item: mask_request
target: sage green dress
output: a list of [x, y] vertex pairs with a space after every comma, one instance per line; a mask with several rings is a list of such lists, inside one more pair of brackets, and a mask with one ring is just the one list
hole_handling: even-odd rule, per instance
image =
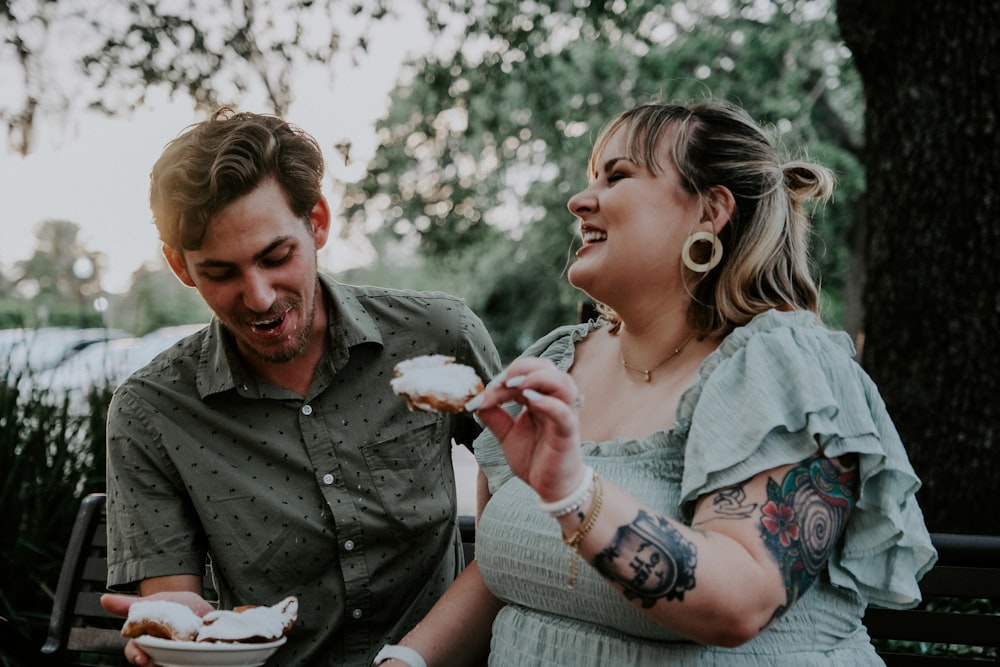
[[[474, 448], [493, 495], [477, 528], [477, 560], [487, 586], [507, 603], [494, 622], [490, 663], [491, 667], [661, 665], [880, 665], [861, 620], [866, 604], [906, 608], [919, 602], [918, 580], [937, 558], [914, 495], [920, 484], [873, 382], [854, 360], [850, 338], [819, 326], [813, 313], [768, 311], [730, 334], [702, 364], [697, 382], [685, 392], [677, 408], [674, 428], [645, 438], [582, 443], [584, 458], [596, 471], [664, 515], [689, 523], [693, 502], [704, 493], [742, 482], [765, 470], [803, 460], [816, 452], [818, 441], [829, 458], [854, 453], [860, 460], [861, 489], [842, 541], [822, 575], [784, 617], [754, 639], [735, 649], [699, 645], [649, 620], [590, 567], [582, 562], [575, 589], [567, 589], [568, 555], [557, 523], [537, 508], [537, 495], [510, 472], [496, 439], [486, 430]], [[600, 321], [557, 329], [525, 353], [548, 358], [565, 371], [572, 366], [576, 344], [606, 322]]]

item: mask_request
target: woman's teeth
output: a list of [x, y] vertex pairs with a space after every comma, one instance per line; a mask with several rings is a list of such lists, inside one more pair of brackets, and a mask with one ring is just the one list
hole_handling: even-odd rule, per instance
[[607, 233], [603, 231], [594, 229], [590, 229], [581, 232], [582, 240], [586, 243], [590, 243], [602, 241], [607, 239]]

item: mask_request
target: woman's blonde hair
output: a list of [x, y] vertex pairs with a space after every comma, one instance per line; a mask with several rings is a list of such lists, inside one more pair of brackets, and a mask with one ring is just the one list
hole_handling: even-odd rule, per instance
[[[736, 203], [730, 221], [717, 233], [725, 251], [720, 265], [705, 274], [689, 274], [689, 286], [693, 298], [688, 313], [689, 323], [699, 335], [723, 335], [772, 307], [781, 310], [803, 309], [817, 312], [818, 290], [812, 276], [809, 248], [811, 225], [803, 204], [810, 201], [823, 202], [832, 194], [834, 178], [830, 170], [820, 165], [802, 161], [782, 163], [775, 146], [762, 129], [742, 108], [716, 101], [682, 105], [650, 102], [624, 111], [609, 122], [597, 137], [588, 169], [596, 177], [599, 157], [614, 134], [624, 132], [627, 159], [657, 174], [663, 173], [667, 154], [679, 172], [683, 186], [694, 195], [708, 197], [713, 186], [725, 186], [732, 194]], [[619, 317], [602, 303], [599, 308], [616, 330], [620, 325]], [[663, 140], [673, 130], [669, 153], [663, 150]]]

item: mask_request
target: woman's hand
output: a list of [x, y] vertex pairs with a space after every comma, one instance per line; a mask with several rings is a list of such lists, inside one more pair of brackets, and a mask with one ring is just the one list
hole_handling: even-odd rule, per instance
[[[485, 391], [468, 405], [498, 439], [512, 471], [536, 491], [544, 503], [566, 498], [583, 480], [584, 467], [579, 448], [580, 441], [578, 413], [582, 398], [572, 378], [547, 359], [523, 358], [515, 361], [486, 387]], [[525, 408], [513, 419], [501, 406], [512, 400]]]

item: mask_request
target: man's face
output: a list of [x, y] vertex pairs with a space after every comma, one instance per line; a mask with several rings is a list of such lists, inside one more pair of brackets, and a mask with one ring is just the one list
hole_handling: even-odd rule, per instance
[[291, 211], [279, 186], [274, 180], [266, 180], [253, 191], [222, 209], [212, 220], [200, 248], [182, 253], [165, 248], [169, 263], [182, 282], [196, 288], [223, 325], [231, 332], [242, 355], [268, 363], [285, 363], [300, 357], [311, 345], [320, 344], [311, 334], [319, 299], [317, 251], [326, 241], [330, 214], [322, 199], [311, 213], [309, 226]]

